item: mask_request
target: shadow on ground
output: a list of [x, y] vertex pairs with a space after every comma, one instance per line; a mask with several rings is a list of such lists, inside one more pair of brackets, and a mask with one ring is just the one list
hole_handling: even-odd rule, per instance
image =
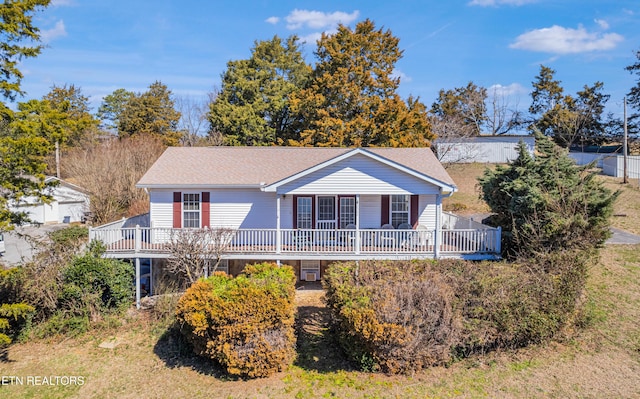
[[182, 336], [176, 326], [171, 326], [165, 331], [158, 340], [154, 347], [154, 353], [165, 363], [168, 368], [180, 368], [184, 367], [189, 368], [199, 373], [217, 378], [223, 380], [234, 380], [234, 378], [229, 376], [218, 364], [211, 360], [194, 354], [190, 345]]
[[326, 306], [318, 305], [309, 305], [307, 306], [299, 306], [295, 325], [297, 338], [297, 346], [298, 356], [294, 364], [302, 369], [321, 372], [350, 371], [354, 370], [353, 366], [346, 358], [333, 332], [330, 327], [330, 316], [329, 311]]

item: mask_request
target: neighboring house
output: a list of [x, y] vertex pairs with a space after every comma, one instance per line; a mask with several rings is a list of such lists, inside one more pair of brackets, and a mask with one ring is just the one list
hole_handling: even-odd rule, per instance
[[518, 155], [517, 146], [521, 141], [526, 145], [529, 153], [533, 154], [535, 146], [535, 138], [532, 136], [511, 136], [499, 135], [497, 136], [477, 136], [465, 138], [458, 138], [436, 139], [433, 144], [438, 159], [443, 163], [493, 163], [504, 164], [516, 159]]
[[106, 257], [159, 259], [168, 257], [167, 244], [176, 232], [185, 229], [207, 228], [226, 232], [222, 268], [232, 274], [240, 273], [245, 264], [265, 260], [290, 264], [296, 268], [300, 280], [318, 280], [330, 261], [348, 260], [458, 257], [474, 259], [486, 259], [500, 257], [500, 230], [481, 225], [478, 229], [457, 221], [459, 217], [442, 212], [442, 199], [457, 192], [456, 185], [429, 148], [366, 148], [226, 147], [174, 147], [166, 150], [136, 185], [150, 193], [150, 211], [147, 217], [138, 217], [135, 228], [129, 219], [90, 229], [90, 238], [103, 241], [107, 246]]
[[31, 220], [36, 224], [81, 222], [86, 214], [89, 210], [90, 200], [88, 192], [80, 187], [52, 176], [45, 178], [46, 183], [57, 181], [58, 184], [51, 188], [47, 189], [46, 193], [52, 196], [52, 201], [48, 203], [44, 203], [40, 199], [32, 197], [28, 197], [21, 200], [19, 204], [14, 204], [10, 207], [12, 211], [21, 212], [26, 212]]

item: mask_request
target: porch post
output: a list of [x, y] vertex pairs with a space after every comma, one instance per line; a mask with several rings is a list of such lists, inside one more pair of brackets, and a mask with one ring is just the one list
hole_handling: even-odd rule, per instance
[[150, 266], [149, 273], [149, 289], [148, 287], [149, 296], [155, 295], [154, 294], [154, 286], [153, 279], [154, 275], [153, 270], [153, 258], [150, 258], [149, 261]]
[[356, 204], [356, 218], [355, 223], [356, 227], [355, 248], [355, 254], [360, 254], [361, 245], [360, 228], [360, 194], [356, 194], [355, 200]]
[[140, 258], [136, 256], [135, 261], [135, 279], [136, 301], [136, 308], [140, 310], [141, 304], [141, 289], [140, 262]]
[[442, 219], [442, 208], [441, 206], [442, 202], [442, 198], [440, 194], [437, 194], [436, 199], [436, 216], [435, 220], [436, 222], [435, 226], [434, 243], [434, 257], [435, 259], [439, 258], [441, 236], [440, 238], [441, 231]]
[[276, 253], [279, 254], [281, 253], [281, 199], [279, 194], [276, 194], [276, 249]]

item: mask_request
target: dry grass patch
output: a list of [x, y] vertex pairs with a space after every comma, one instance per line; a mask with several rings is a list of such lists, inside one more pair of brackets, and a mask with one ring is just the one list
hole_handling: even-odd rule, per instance
[[461, 215], [482, 214], [491, 212], [489, 208], [479, 195], [479, 190], [477, 186], [477, 178], [481, 176], [487, 168], [493, 168], [496, 166], [491, 164], [470, 163], [468, 164], [452, 164], [447, 167], [447, 171], [457, 185], [458, 191], [448, 198], [443, 199], [443, 205], [445, 210], [454, 212]]
[[612, 226], [636, 234], [640, 234], [640, 190], [637, 179], [631, 179], [628, 184], [623, 184], [622, 179], [604, 175], [599, 177], [603, 180], [606, 187], [613, 191], [620, 190], [621, 192], [614, 206], [614, 215], [611, 220]]

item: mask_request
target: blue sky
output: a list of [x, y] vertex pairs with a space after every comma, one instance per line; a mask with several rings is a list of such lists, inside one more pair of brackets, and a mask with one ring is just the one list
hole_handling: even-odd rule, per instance
[[256, 40], [267, 40], [277, 35], [283, 38], [295, 34], [308, 42], [303, 49], [308, 62], [314, 63], [315, 40], [323, 32], [334, 32], [338, 23], [354, 27], [357, 22], [369, 18], [380, 28], [389, 29], [399, 40], [404, 56], [396, 65], [401, 81], [400, 93], [403, 97], [418, 96], [428, 107], [436, 98], [439, 90], [465, 86], [469, 81], [509, 95], [511, 105], [523, 110], [529, 106], [531, 85], [542, 64], [553, 68], [567, 93], [574, 94], [586, 84], [603, 81], [605, 93], [611, 94], [608, 109], [622, 116], [622, 98], [637, 81], [624, 68], [635, 61], [635, 51], [640, 50], [640, 0], [569, 0], [363, 1], [284, 1], [109, 0], [53, 0], [52, 5], [37, 15], [35, 21], [47, 46], [37, 58], [23, 61], [21, 68], [24, 73], [23, 88], [28, 94], [18, 101], [43, 97], [53, 85], [75, 84], [89, 98], [96, 109], [104, 96], [119, 88], [142, 93], [155, 80], [163, 82], [176, 96], [199, 100], [220, 85], [220, 76], [229, 60], [247, 59]]

